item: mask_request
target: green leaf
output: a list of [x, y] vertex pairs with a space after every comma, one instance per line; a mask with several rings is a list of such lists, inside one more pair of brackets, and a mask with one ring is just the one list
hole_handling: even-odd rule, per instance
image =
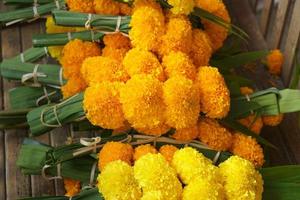
[[260, 171], [263, 175], [264, 182], [265, 181], [270, 182], [274, 182], [278, 181], [283, 182], [300, 183], [300, 166], [298, 165], [288, 165], [286, 166], [280, 166], [264, 168], [261, 168]]

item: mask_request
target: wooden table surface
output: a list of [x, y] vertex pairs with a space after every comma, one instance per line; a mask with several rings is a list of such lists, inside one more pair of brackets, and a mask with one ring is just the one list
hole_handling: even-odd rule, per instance
[[[16, 200], [18, 197], [48, 195], [59, 195], [64, 194], [63, 187], [61, 180], [51, 181], [44, 180], [39, 176], [24, 176], [16, 166], [16, 160], [20, 146], [24, 138], [28, 136], [28, 130], [8, 130], [0, 132], [0, 199]], [[298, 121], [296, 114], [286, 116], [283, 122], [279, 127], [273, 128], [268, 127], [263, 129], [263, 136], [278, 147], [278, 151], [274, 150], [267, 151], [270, 156], [270, 161], [271, 165], [280, 164], [300, 163], [300, 132], [298, 126]], [[44, 32], [44, 22], [41, 20], [28, 24], [24, 24], [7, 28], [1, 30], [0, 45], [0, 54], [2, 60], [16, 55], [32, 46], [31, 39], [32, 35], [37, 33]], [[229, 7], [232, 17], [236, 23], [240, 25], [250, 36], [250, 42], [247, 48], [250, 50], [255, 50], [266, 49], [266, 44], [259, 30], [259, 25], [256, 23], [255, 18], [248, 5], [247, 1], [233, 0], [228, 0], [227, 3]], [[261, 65], [256, 72], [251, 72], [240, 70], [247, 76], [253, 78], [259, 88], [264, 89], [270, 86], [270, 80], [275, 81], [278, 87], [282, 87], [282, 83], [268, 74]], [[58, 145], [63, 144], [66, 139], [68, 132], [68, 128], [54, 130], [48, 134], [41, 136], [36, 139], [45, 143], [53, 145]], [[1, 79], [0, 84], [0, 94], [1, 98], [0, 105], [1, 109], [9, 109], [8, 96], [8, 90], [17, 84]], [[0, 5], [0, 12], [7, 9], [4, 5]]]

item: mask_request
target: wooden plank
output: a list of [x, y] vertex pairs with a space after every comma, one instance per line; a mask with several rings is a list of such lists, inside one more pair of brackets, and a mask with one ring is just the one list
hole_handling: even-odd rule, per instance
[[269, 18], [271, 9], [272, 9], [272, 0], [264, 0], [263, 3], [263, 8], [260, 20], [260, 29], [262, 34], [265, 35], [267, 30]]
[[[13, 200], [23, 196], [27, 196], [31, 195], [30, 186], [30, 180], [28, 176], [22, 175], [20, 171], [16, 166], [16, 161], [19, 149], [24, 137], [28, 136], [27, 135], [26, 131], [18, 130], [19, 131], [13, 130], [6, 130], [5, 133], [5, 147], [6, 169], [6, 199], [10, 200], [11, 199]], [[3, 51], [2, 54], [3, 58], [8, 58], [13, 56], [20, 52], [21, 48], [20, 35], [19, 28], [15, 27], [11, 27], [1, 31], [2, 43], [2, 47]], [[4, 91], [4, 108], [9, 110], [8, 93], [8, 89], [13, 87], [16, 85], [13, 83], [9, 83], [6, 79], [3, 83]]]
[[278, 7], [275, 19], [275, 23], [271, 30], [271, 36], [267, 38], [268, 45], [270, 49], [274, 49], [278, 48], [281, 38], [285, 21], [287, 13], [287, 10], [289, 5], [289, 1], [285, 1], [279, 1], [278, 3]]
[[[300, 132], [297, 120], [290, 118], [288, 114], [285, 119], [279, 127], [271, 127], [264, 129], [264, 133], [270, 141], [276, 145], [280, 150], [272, 153], [275, 154], [271, 156], [271, 164], [280, 163], [288, 164], [300, 162], [299, 158], [299, 146]], [[267, 45], [260, 31], [259, 30], [259, 26], [252, 12], [250, 7], [249, 2], [245, 1], [235, 0], [228, 0], [226, 1], [232, 16], [239, 26], [245, 30], [249, 34], [250, 38], [249, 41], [251, 41], [247, 47], [250, 50], [260, 50], [267, 49]], [[283, 83], [279, 79], [274, 77], [270, 75], [262, 65], [257, 65], [255, 69], [249, 70], [246, 68], [241, 68], [240, 73], [246, 77], [252, 79], [255, 83], [258, 89], [265, 89], [273, 85], [279, 88], [283, 88]]]
[[256, 14], [256, 11], [258, 0], [249, 0], [250, 3], [254, 14], [255, 12]]
[[290, 82], [291, 74], [293, 67], [293, 63], [296, 49], [298, 42], [300, 30], [300, 25], [299, 27], [300, 21], [300, 11], [299, 13], [300, 7], [300, 1], [295, 1], [294, 7], [292, 12], [293, 12], [287, 37], [284, 49], [284, 52], [285, 60], [282, 74], [282, 78], [285, 85], [288, 86], [289, 82]]
[[[33, 197], [47, 194], [48, 195], [55, 195], [55, 192], [54, 181], [49, 181], [44, 179], [40, 176], [31, 176], [31, 183], [32, 195]], [[32, 47], [32, 41], [31, 39], [33, 35], [39, 33], [41, 28], [40, 27], [41, 25], [39, 21], [35, 21], [35, 22], [29, 24], [25, 24], [21, 26], [21, 31], [22, 45], [23, 51], [31, 47]], [[41, 142], [48, 144], [50, 143], [50, 139], [48, 134], [46, 134], [35, 138], [33, 138]]]

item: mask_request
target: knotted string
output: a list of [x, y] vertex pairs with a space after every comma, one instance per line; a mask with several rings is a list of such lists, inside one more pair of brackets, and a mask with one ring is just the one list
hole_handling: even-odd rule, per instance
[[54, 95], [55, 93], [56, 95], [56, 91], [55, 91], [48, 93], [47, 89], [45, 88], [47, 87], [43, 87], [44, 95], [40, 97], [36, 100], [36, 106], [40, 106], [40, 102], [46, 98], [47, 100], [47, 104], [50, 104], [51, 103], [50, 96]]
[[21, 81], [23, 84], [27, 84], [28, 86], [27, 81], [28, 81], [32, 79], [33, 79], [33, 83], [32, 84], [28, 84], [34, 87], [39, 87], [40, 85], [40, 83], [38, 83], [38, 78], [41, 77], [45, 77], [43, 78], [47, 77], [47, 75], [43, 73], [38, 72], [38, 68], [41, 66], [38, 64], [36, 64], [34, 68], [32, 73], [28, 73], [23, 75], [21, 79]]
[[218, 161], [221, 154], [221, 153], [222, 152], [218, 151], [215, 156], [213, 160], [213, 162], [215, 165]]
[[[249, 95], [247, 93], [245, 96], [248, 102], [252, 101], [251, 100]], [[252, 109], [250, 112], [252, 115], [254, 113]]]
[[51, 165], [44, 165], [42, 169], [42, 177], [47, 180], [49, 180], [62, 179], [61, 172], [61, 163], [58, 163], [57, 166], [57, 176], [49, 177], [47, 176], [46, 171], [47, 169], [51, 167]]

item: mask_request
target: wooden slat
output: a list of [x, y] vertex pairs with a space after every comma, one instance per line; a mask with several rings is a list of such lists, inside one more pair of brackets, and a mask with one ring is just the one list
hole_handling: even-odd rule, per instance
[[300, 11], [299, 13], [300, 7], [300, 1], [295, 1], [291, 20], [290, 25], [285, 45], [284, 50], [285, 61], [282, 74], [283, 81], [286, 86], [289, 84], [292, 70], [295, 53], [296, 48], [298, 43], [300, 28]]
[[270, 49], [276, 49], [279, 45], [283, 29], [286, 17], [287, 11], [289, 5], [289, 1], [285, 0], [278, 2], [278, 7], [275, 19], [275, 23], [273, 27], [272, 25], [271, 32], [271, 36], [267, 38], [268, 45]]
[[[30, 178], [27, 176], [22, 175], [21, 171], [16, 167], [16, 161], [21, 143], [22, 145], [23, 138], [27, 136], [26, 131], [18, 130], [6, 130], [4, 135], [5, 149], [5, 168], [6, 196], [6, 200], [14, 200], [20, 197], [29, 196], [31, 195]], [[22, 50], [21, 46], [20, 35], [20, 29], [17, 27], [10, 27], [1, 31], [1, 37], [2, 45], [1, 43], [2, 53], [2, 58], [9, 58], [18, 54]], [[9, 109], [8, 94], [8, 89], [14, 87], [14, 84], [4, 80], [3, 83], [4, 92], [4, 96], [3, 101], [5, 109]], [[1, 1], [0, 8], [1, 12], [2, 11], [6, 10]]]
[[[287, 164], [296, 163], [300, 163], [299, 156], [300, 132], [297, 120], [293, 118], [293, 114], [288, 114], [290, 115], [286, 115], [285, 119], [279, 127], [269, 127], [264, 130], [264, 135], [266, 135], [270, 142], [276, 145], [279, 149], [279, 151], [271, 152], [274, 154], [271, 158], [271, 164], [280, 163]], [[248, 33], [250, 37], [249, 41], [248, 50], [260, 50], [267, 49], [267, 46], [261, 33], [259, 30], [259, 26], [256, 22], [255, 17], [252, 12], [250, 7], [249, 2], [245, 1], [235, 0], [227, 0], [227, 5], [228, 5], [233, 18], [235, 18], [237, 23]], [[278, 79], [270, 75], [263, 66], [259, 65], [253, 70], [247, 70], [247, 68], [242, 69], [241, 73], [248, 78], [253, 79], [259, 89], [264, 89], [270, 87], [273, 83], [279, 88], [283, 88], [283, 83]]]
[[260, 20], [260, 29], [262, 34], [265, 35], [267, 30], [269, 18], [271, 9], [272, 9], [272, 0], [264, 0], [263, 3], [263, 8]]
[[252, 8], [253, 12], [256, 13], [256, 11], [258, 0], [249, 0], [250, 3]]
[[[47, 194], [48, 195], [55, 195], [55, 191], [54, 182], [43, 179], [41, 176], [31, 176], [31, 182], [32, 196], [39, 196]], [[25, 50], [31, 47], [32, 47], [32, 43], [31, 39], [33, 35], [39, 33], [41, 24], [37, 21], [29, 24], [24, 24], [21, 26], [21, 30], [22, 44], [23, 50]], [[48, 144], [50, 143], [50, 139], [48, 134], [46, 134], [35, 138], [35, 139], [41, 142]]]

